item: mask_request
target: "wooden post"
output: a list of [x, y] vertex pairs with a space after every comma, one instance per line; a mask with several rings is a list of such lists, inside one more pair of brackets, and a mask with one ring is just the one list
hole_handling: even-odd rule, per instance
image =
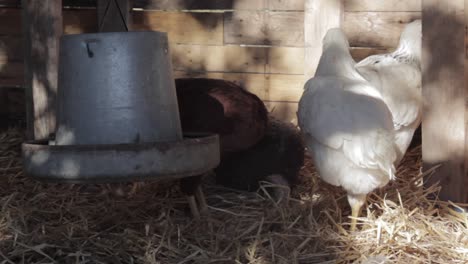
[[130, 0], [98, 0], [97, 3], [98, 27], [100, 32], [113, 32], [128, 31], [131, 7]]
[[465, 60], [464, 64], [465, 76], [464, 81], [465, 79], [465, 184], [464, 182], [465, 190], [465, 203], [468, 203], [468, 190], [466, 189], [468, 185], [468, 0], [465, 0], [465, 4], [464, 8], [465, 12], [465, 43], [464, 41], [465, 47]]
[[306, 79], [308, 79], [314, 76], [322, 51], [322, 40], [329, 28], [340, 27], [343, 17], [343, 5], [342, 0], [305, 0], [304, 15], [304, 21], [305, 61], [305, 68], [304, 72]]
[[466, 82], [464, 77], [465, 65], [465, 44], [464, 40], [465, 32], [464, 0], [441, 1], [437, 0], [423, 0], [423, 53], [422, 60], [424, 108], [422, 126], [422, 149], [424, 168], [426, 170], [437, 164], [443, 164], [432, 177], [428, 178], [425, 184], [430, 185], [439, 181], [442, 189], [439, 196], [443, 200], [463, 203], [468, 202], [467, 179], [465, 172], [465, 114]]
[[59, 39], [62, 34], [62, 1], [52, 0], [33, 1], [29, 0], [22, 0], [24, 48], [25, 82], [27, 106], [27, 133], [29, 139], [43, 139], [48, 138], [51, 133], [55, 132], [55, 113], [57, 86], [58, 64]]

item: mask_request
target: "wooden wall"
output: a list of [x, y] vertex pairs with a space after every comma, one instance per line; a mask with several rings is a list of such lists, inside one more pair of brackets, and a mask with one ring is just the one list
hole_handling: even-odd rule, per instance
[[[283, 119], [295, 122], [297, 105], [304, 84], [304, 0], [134, 0], [134, 8], [131, 17], [133, 23], [132, 30], [159, 30], [168, 32], [175, 76], [211, 77], [237, 81], [241, 83], [264, 100], [273, 114]], [[349, 37], [353, 55], [357, 59], [376, 53], [383, 52], [396, 46], [402, 27], [408, 22], [421, 16], [421, 0], [388, 0], [384, 1], [362, 0], [344, 0], [344, 10], [343, 27]], [[0, 8], [0, 86], [22, 85], [23, 79], [21, 16], [18, 1], [12, 0], [0, 0], [0, 3], [9, 7]], [[86, 1], [64, 1], [64, 6], [79, 3], [86, 8], [67, 8], [63, 13], [65, 34], [96, 32], [96, 11], [93, 7], [94, 1]]]

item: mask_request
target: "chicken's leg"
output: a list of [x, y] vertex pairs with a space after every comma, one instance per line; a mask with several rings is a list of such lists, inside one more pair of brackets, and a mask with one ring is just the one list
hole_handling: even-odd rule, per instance
[[364, 204], [366, 200], [366, 194], [348, 194], [348, 201], [351, 207], [352, 213], [352, 217], [351, 222], [350, 231], [355, 231], [357, 222], [357, 217], [359, 216], [361, 209]]
[[[188, 203], [192, 214], [195, 219], [200, 219], [200, 211], [202, 211], [206, 208], [206, 204], [201, 204], [205, 201], [200, 185], [201, 185], [202, 175], [196, 175], [198, 176], [187, 177], [180, 180], [180, 186], [181, 190], [187, 198]], [[197, 204], [197, 198], [199, 201], [200, 205]]]
[[195, 197], [194, 195], [188, 195], [186, 196], [189, 206], [190, 210], [193, 216], [196, 220], [199, 220], [200, 218], [200, 212], [199, 212]]
[[202, 213], [206, 212], [208, 208], [204, 194], [200, 183], [196, 188], [195, 193], [195, 195], [197, 199], [200, 211]]

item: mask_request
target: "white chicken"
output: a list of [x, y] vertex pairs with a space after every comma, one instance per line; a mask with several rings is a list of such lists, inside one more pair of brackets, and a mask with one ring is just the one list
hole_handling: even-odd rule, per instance
[[393, 164], [396, 159], [396, 148], [394, 142], [394, 133], [391, 113], [385, 104], [378, 89], [365, 80], [356, 70], [354, 61], [349, 52], [349, 45], [346, 37], [340, 29], [336, 28], [328, 31], [323, 40], [323, 52], [314, 78], [310, 79], [305, 85], [305, 90], [299, 102], [298, 117], [299, 125], [309, 152], [322, 179], [330, 184], [343, 187], [347, 192], [348, 201], [352, 210], [351, 230], [355, 230], [357, 217], [368, 193], [387, 184], [394, 176], [395, 169]]
[[415, 20], [407, 25], [402, 32], [398, 48], [392, 53], [370, 56], [356, 64], [356, 68], [363, 76], [367, 80], [380, 91], [385, 102], [393, 115], [393, 123], [396, 134], [395, 139], [398, 149], [396, 165], [400, 162], [412, 140], [415, 131], [421, 123], [422, 105], [421, 82], [421, 49], [422, 29], [421, 20]]

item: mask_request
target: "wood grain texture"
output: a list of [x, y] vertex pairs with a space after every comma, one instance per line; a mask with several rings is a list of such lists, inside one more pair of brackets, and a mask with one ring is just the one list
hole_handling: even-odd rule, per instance
[[314, 76], [322, 51], [322, 40], [326, 33], [330, 28], [339, 27], [341, 26], [343, 18], [343, 8], [341, 0], [306, 0], [305, 5], [304, 25], [305, 53], [305, 62], [304, 73], [307, 78], [310, 78]]
[[196, 71], [215, 71], [236, 72], [265, 73], [266, 53], [264, 48], [232, 46], [217, 46], [195, 45], [173, 45], [170, 47], [173, 60], [173, 66], [175, 70]]
[[298, 102], [303, 93], [304, 85], [306, 80], [303, 75], [297, 75], [275, 74], [269, 74], [265, 76], [265, 94], [263, 100], [269, 101], [288, 102]]
[[422, 5], [422, 0], [387, 0], [383, 1], [369, 0], [344, 0], [344, 8], [345, 12], [350, 12], [348, 11], [354, 12], [359, 11], [357, 12], [378, 11], [384, 12], [401, 11], [421, 11]]
[[464, 43], [465, 27], [464, 14], [459, 12], [464, 0], [443, 1], [431, 0], [424, 0], [423, 5], [423, 59], [422, 63], [423, 73], [423, 96], [425, 100], [422, 125], [422, 150], [424, 167], [424, 171], [437, 164], [443, 164], [430, 178], [426, 179], [426, 186], [439, 182], [442, 188], [439, 197], [444, 200], [449, 200], [455, 202], [468, 202], [468, 194], [466, 190], [465, 157], [465, 118], [466, 84], [464, 76], [465, 47]]
[[289, 46], [304, 46], [304, 12], [285, 12], [279, 11], [275, 12], [257, 11], [237, 11], [239, 12], [227, 13], [225, 15], [224, 24], [225, 28], [224, 35], [224, 44], [268, 45]]
[[[172, 59], [172, 63], [174, 70], [191, 72], [201, 72], [205, 71], [218, 72], [259, 73], [290, 74], [302, 75], [304, 64], [304, 49], [292, 47], [247, 47], [231, 45], [223, 46], [218, 46], [179, 44], [171, 43], [170, 48]], [[15, 37], [0, 37], [0, 78], [22, 78], [23, 74], [21, 69], [22, 59], [21, 38]], [[0, 79], [0, 86], [4, 80]], [[2, 70], [4, 65], [5, 70]]]
[[134, 0], [134, 7], [149, 10], [217, 10], [260, 10], [265, 8], [267, 0], [254, 0], [256, 1], [248, 0]]
[[421, 12], [345, 12], [344, 17], [344, 22], [342, 27], [348, 37], [351, 46], [370, 47], [396, 47], [398, 43], [400, 34], [404, 26], [413, 20], [421, 18]]
[[25, 18], [23, 22], [23, 31], [25, 70], [24, 81], [26, 89], [27, 111], [27, 134], [29, 139], [44, 139], [48, 138], [50, 134], [55, 132], [55, 117], [57, 86], [58, 64], [59, 39], [62, 34], [62, 3], [54, 0], [34, 1], [22, 0], [23, 17]]
[[234, 72], [257, 73], [299, 74], [302, 74], [304, 65], [304, 49], [291, 47], [249, 47], [233, 45], [220, 46], [216, 45], [212, 46], [202, 45], [171, 44], [170, 48], [173, 59], [173, 66], [175, 70], [190, 71], [211, 71]]
[[303, 47], [272, 47], [266, 49], [267, 57], [266, 73], [271, 73], [294, 74], [303, 74], [304, 70], [304, 57], [305, 55]]
[[[133, 7], [140, 9], [151, 10], [170, 10], [174, 11], [179, 10], [268, 10], [290, 10], [302, 11], [304, 8], [304, 0], [226, 0], [133, 0]], [[96, 0], [63, 0], [64, 7], [78, 8], [81, 7], [96, 7]], [[0, 0], [0, 6], [13, 7], [21, 7], [20, 0]]]
[[[465, 177], [464, 186], [468, 186], [468, 0], [465, 0], [465, 4], [464, 8], [465, 18], [465, 54], [464, 68], [465, 72], [465, 155], [464, 165], [465, 167]], [[466, 195], [465, 198], [465, 202], [468, 203], [468, 195]]]
[[202, 44], [213, 45], [223, 45], [223, 13], [200, 13], [178, 12], [170, 12], [154, 11], [148, 12], [136, 11], [132, 13], [132, 19], [133, 23], [132, 30], [151, 30], [168, 32], [169, 42], [178, 43]]
[[[264, 9], [273, 10], [281, 10], [304, 11], [304, 0], [215, 0], [134, 0], [134, 7], [149, 10], [260, 10]], [[421, 11], [421, 0], [387, 0], [383, 1], [369, 0], [344, 0], [344, 10], [353, 12], [372, 11], [381, 11], [385, 12], [398, 11]], [[96, 7], [96, 0], [63, 0], [64, 7]], [[15, 7], [20, 7], [20, 0], [0, 0], [0, 6]]]
[[[465, 12], [465, 179], [464, 186], [468, 186], [468, 0], [465, 0], [465, 4], [464, 8]], [[468, 204], [468, 197], [465, 197], [465, 202], [467, 202]]]
[[287, 11], [304, 11], [304, 0], [230, 0], [134, 0], [134, 7], [150, 10], [264, 10]]
[[271, 10], [279, 10], [298, 11], [303, 11], [304, 9], [305, 0], [267, 0], [268, 2], [268, 9]]

